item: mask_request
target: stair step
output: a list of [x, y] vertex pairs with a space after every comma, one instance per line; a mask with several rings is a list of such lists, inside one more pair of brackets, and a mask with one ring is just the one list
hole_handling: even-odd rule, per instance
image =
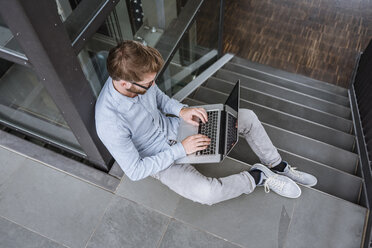
[[[295, 155], [285, 151], [279, 150], [282, 157], [285, 160], [302, 171], [310, 173], [317, 177], [319, 183], [314, 188], [323, 192], [353, 203], [357, 204], [361, 187], [362, 179], [358, 177], [341, 171], [322, 164], [317, 163]], [[233, 150], [224, 160], [221, 164], [214, 164], [214, 166], [205, 164], [198, 164], [194, 165], [197, 170], [206, 176], [218, 177], [225, 177], [249, 169], [254, 164], [259, 162], [258, 158], [250, 148], [248, 144], [245, 142], [239, 142]]]
[[231, 61], [232, 62], [248, 68], [254, 69], [261, 72], [274, 77], [287, 79], [314, 87], [336, 94], [346, 97], [348, 97], [348, 93], [347, 89], [328, 83], [317, 80], [301, 75], [288, 72], [265, 65], [260, 64], [243, 59], [235, 56]]
[[[287, 247], [289, 243], [285, 240], [290, 238], [292, 247], [343, 247], [348, 248], [357, 246], [352, 244], [360, 244], [367, 210], [355, 204], [312, 188], [302, 187], [302, 195], [297, 199], [289, 199], [278, 195], [272, 192], [265, 194], [263, 187], [257, 187], [250, 195], [243, 194], [239, 197], [209, 206], [203, 205], [184, 198], [177, 195], [158, 180], [149, 177], [135, 182], [128, 180], [123, 180], [118, 191], [120, 195], [147, 208], [166, 214], [175, 219], [201, 230], [212, 234], [236, 244], [227, 247]], [[247, 170], [251, 167], [247, 164], [227, 156], [222, 163], [212, 164], [203, 164], [195, 165], [196, 169], [206, 176], [215, 177], [224, 177]], [[160, 195], [161, 201], [150, 201], [152, 195]]]
[[299, 92], [289, 89], [254, 78], [241, 74], [236, 73], [225, 69], [220, 69], [215, 75], [215, 77], [232, 82], [237, 81], [239, 78], [241, 81], [241, 85], [248, 88], [256, 90], [278, 97], [284, 98], [290, 101], [304, 105], [325, 112], [347, 119], [351, 120], [351, 112], [350, 108], [343, 106], [321, 99]]
[[[262, 187], [258, 187], [250, 194], [246, 195], [211, 206], [204, 206], [185, 199], [181, 198], [175, 213], [175, 218], [198, 228], [219, 236], [244, 247], [342, 247], [347, 248], [360, 246], [363, 238], [363, 229], [368, 212], [365, 208], [313, 188], [301, 187], [302, 195], [297, 199], [290, 199], [279, 196], [271, 192], [266, 195]], [[207, 164], [195, 166], [203, 175], [213, 177], [227, 176], [247, 169], [246, 164], [227, 157], [221, 164]], [[248, 232], [238, 230], [250, 230]]]
[[[349, 151], [352, 151], [354, 144], [354, 136], [323, 125], [322, 125], [282, 112], [251, 102], [241, 99], [240, 107], [250, 109], [254, 111], [262, 122], [270, 124], [296, 133], [324, 142]], [[196, 91], [192, 98], [208, 103], [206, 104], [223, 103], [227, 100], [228, 94], [223, 93], [201, 86]]]
[[266, 124], [263, 124], [266, 131], [274, 144], [281, 149], [289, 151], [293, 153], [318, 162], [322, 163], [341, 170], [351, 174], [355, 174], [358, 159], [358, 155], [354, 153], [346, 151], [328, 144], [303, 136]]
[[[333, 195], [356, 204], [359, 202], [359, 198], [362, 182], [361, 178], [331, 167], [305, 158], [281, 149], [278, 150], [283, 160], [287, 161], [288, 163], [302, 171], [309, 173], [317, 177], [318, 181], [317, 185], [313, 187], [325, 193]], [[251, 149], [247, 142], [242, 137], [229, 155], [230, 157], [249, 164], [253, 164], [259, 162], [258, 158]]]
[[[341, 117], [308, 107], [304, 105], [289, 101], [285, 98], [281, 98], [242, 86], [241, 87], [241, 98], [262, 105], [302, 118], [339, 130], [343, 132], [350, 133], [352, 129], [352, 121]], [[217, 78], [211, 77], [207, 81], [203, 86], [225, 93], [230, 93], [235, 83]]]
[[[271, 140], [276, 147], [317, 162], [322, 163], [350, 174], [355, 174], [356, 167], [358, 159], [358, 155], [325, 143], [276, 127], [268, 124], [262, 123]], [[205, 103], [188, 98], [185, 103], [191, 105], [201, 105]]]
[[315, 88], [314, 86], [308, 84], [304, 84], [291, 80], [275, 76], [270, 74], [264, 73], [260, 71], [240, 65], [232, 63], [227, 63], [223, 68], [234, 72], [256, 78], [270, 83], [290, 89], [296, 91], [309, 95], [337, 104], [347, 107], [349, 107], [349, 99], [345, 96], [340, 95], [329, 92], [322, 89]]

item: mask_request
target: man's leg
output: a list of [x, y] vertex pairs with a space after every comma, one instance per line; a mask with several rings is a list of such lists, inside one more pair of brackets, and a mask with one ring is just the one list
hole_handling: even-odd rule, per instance
[[243, 172], [222, 178], [213, 178], [207, 177], [198, 172], [191, 164], [174, 164], [168, 168], [152, 176], [161, 181], [161, 182], [180, 195], [190, 200], [204, 204], [211, 205], [223, 201], [237, 197], [244, 193], [248, 194], [252, 192], [256, 186], [255, 180], [247, 170]]
[[257, 185], [265, 186], [265, 190], [267, 193], [271, 190], [282, 196], [290, 198], [296, 198], [300, 196], [301, 192], [300, 188], [290, 179], [288, 177], [275, 174], [262, 164], [255, 164], [252, 171], [244, 171], [240, 173], [221, 178], [213, 178], [207, 177], [198, 172], [191, 164], [175, 164], [170, 167], [154, 175], [153, 176], [178, 194], [186, 198], [199, 203], [210, 205], [240, 196], [243, 193], [248, 194], [252, 192]]
[[272, 143], [261, 123], [258, 119], [256, 115], [252, 110], [246, 109], [239, 109], [239, 113], [238, 128], [239, 133], [243, 135], [252, 149], [259, 158], [262, 163], [270, 168], [271, 168], [281, 163], [282, 160], [276, 148]]
[[258, 119], [256, 115], [252, 110], [244, 109], [239, 109], [238, 131], [244, 136], [252, 149], [259, 158], [262, 163], [278, 173], [279, 174], [286, 176], [298, 183], [307, 186], [313, 186], [317, 184], [317, 179], [313, 176], [307, 173], [295, 170], [295, 168], [292, 168], [287, 162], [283, 161], [276, 148], [272, 143], [261, 123]]

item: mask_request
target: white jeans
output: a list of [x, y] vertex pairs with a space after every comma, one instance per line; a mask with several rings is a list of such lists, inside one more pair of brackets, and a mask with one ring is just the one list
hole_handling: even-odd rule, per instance
[[[219, 202], [237, 197], [244, 193], [248, 194], [252, 192], [256, 186], [254, 179], [247, 171], [221, 178], [215, 178], [207, 177], [198, 172], [191, 164], [174, 164], [168, 168], [154, 175], [153, 176], [178, 194], [193, 201], [203, 204], [211, 205]], [[277, 150], [273, 145], [262, 125], [253, 111], [246, 109], [239, 109], [239, 114], [238, 129], [239, 133], [243, 135], [252, 149], [256, 154], [264, 165], [271, 167], [281, 163], [281, 158]]]

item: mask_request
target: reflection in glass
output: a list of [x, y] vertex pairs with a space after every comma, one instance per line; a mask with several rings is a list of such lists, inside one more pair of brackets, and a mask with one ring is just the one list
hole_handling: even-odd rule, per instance
[[[180, 14], [181, 6], [177, 5], [175, 0], [169, 0], [160, 5], [154, 1], [142, 1], [142, 14], [141, 25], [138, 25], [138, 30], [131, 19], [126, 16], [118, 16], [112, 19], [112, 12], [110, 15], [92, 38], [86, 42], [85, 46], [81, 51], [78, 56], [82, 69], [86, 77], [89, 81], [94, 92], [97, 97], [108, 76], [106, 69], [106, 60], [109, 50], [118, 44], [123, 38], [118, 36], [118, 30], [123, 30], [123, 26], [131, 26], [135, 34], [132, 38], [128, 37], [124, 34], [124, 39], [133, 39], [141, 42], [146, 45], [153, 47], [166, 47], [171, 48], [174, 44], [161, 45], [161, 42], [167, 42], [165, 30], [172, 27], [171, 23], [175, 21]], [[218, 21], [219, 5], [212, 0], [207, 0], [210, 4], [202, 9], [208, 7], [207, 13], [210, 20], [207, 25], [203, 24], [205, 20], [201, 20], [199, 15], [189, 30], [184, 36], [176, 53], [164, 74], [156, 81], [160, 88], [170, 96], [174, 95], [178, 91], [191, 81], [211, 64], [216, 58], [217, 52], [218, 30]], [[126, 1], [120, 1], [116, 7], [116, 13], [122, 13], [127, 8]], [[137, 9], [130, 6], [128, 10], [129, 17], [135, 16], [132, 12], [141, 11], [141, 9]], [[169, 54], [170, 51], [159, 51], [163, 54]]]
[[60, 112], [43, 86], [39, 81], [33, 71], [29, 68], [0, 59], [0, 122], [5, 124], [27, 132], [50, 142], [66, 148], [76, 153], [84, 155], [77, 140], [68, 126]]
[[[87, 41], [85, 46], [78, 55], [81, 67], [93, 90], [94, 94], [98, 97], [100, 91], [109, 76], [106, 67], [106, 60], [110, 49], [116, 46], [119, 42], [123, 40], [123, 26], [130, 26], [128, 18], [124, 15], [120, 15], [118, 10], [123, 10], [126, 6], [126, 1], [120, 1], [113, 12], [108, 17], [91, 39]], [[133, 37], [127, 37], [127, 39], [131, 39]], [[124, 33], [124, 35], [128, 35], [128, 33]]]
[[160, 39], [163, 34], [173, 22], [177, 19], [182, 8], [188, 1], [165, 0], [167, 1], [130, 1], [128, 7], [129, 16], [134, 35], [134, 39], [152, 47], [155, 47], [157, 43]]
[[158, 85], [167, 95], [172, 96], [184, 87], [206, 69], [210, 65], [217, 59], [218, 35], [219, 7], [219, 1], [209, 0], [205, 0], [199, 11], [194, 22], [188, 31], [181, 40], [179, 47], [168, 67], [162, 75], [157, 81]]
[[25, 57], [22, 50], [19, 46], [18, 43], [14, 37], [12, 33], [1, 17], [0, 15], [0, 48], [1, 48], [8, 51], [13, 54], [23, 56], [21, 57]]
[[[73, 44], [83, 37], [80, 36], [95, 17], [102, 14], [101, 10], [110, 4], [108, 0], [60, 0], [55, 0], [57, 4], [58, 13]], [[128, 13], [126, 7], [126, 1], [120, 1], [113, 10], [99, 29], [99, 33], [115, 37], [118, 41], [123, 40], [124, 36], [127, 39], [132, 39], [133, 35], [131, 32], [131, 28], [129, 24]], [[118, 22], [119, 19], [124, 20], [128, 25], [123, 25], [123, 28], [119, 29], [111, 29], [112, 25], [109, 23]]]

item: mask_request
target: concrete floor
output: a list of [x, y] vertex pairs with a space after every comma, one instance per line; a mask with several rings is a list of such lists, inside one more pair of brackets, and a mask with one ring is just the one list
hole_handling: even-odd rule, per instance
[[[366, 209], [359, 206], [313, 189], [302, 188], [303, 194], [299, 199], [294, 200], [281, 197], [273, 193], [265, 194], [262, 188], [257, 188], [251, 195], [243, 195], [237, 198], [211, 206], [200, 205], [179, 196], [153, 178], [148, 178], [137, 182], [133, 182], [124, 177], [114, 191], [110, 191], [81, 178], [66, 173], [49, 165], [14, 152], [0, 145], [0, 247], [113, 247], [256, 247], [338, 247], [360, 247]], [[199, 168], [206, 176], [220, 176], [248, 169], [249, 165], [227, 158], [219, 168], [214, 165]]]

